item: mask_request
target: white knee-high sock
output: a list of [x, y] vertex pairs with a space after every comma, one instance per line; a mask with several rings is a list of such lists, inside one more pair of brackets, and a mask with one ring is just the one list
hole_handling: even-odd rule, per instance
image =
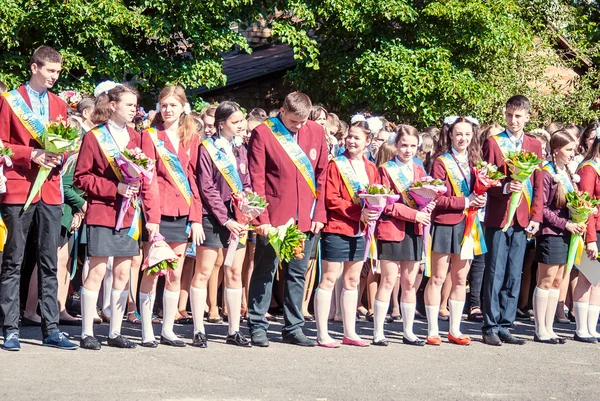
[[552, 339], [558, 337], [553, 330], [553, 325], [556, 311], [559, 297], [560, 297], [560, 290], [558, 289], [551, 288], [548, 293], [548, 301], [547, 308], [545, 316], [545, 326], [546, 330]]
[[438, 322], [440, 306], [438, 305], [425, 305], [426, 314], [427, 318], [428, 326], [428, 336], [431, 337], [439, 336], [439, 329]]
[[140, 314], [142, 325], [142, 342], [146, 343], [155, 341], [155, 337], [153, 329], [152, 320], [153, 299], [152, 294], [149, 294], [140, 292], [139, 296], [140, 310]]
[[587, 320], [588, 330], [591, 336], [598, 338], [600, 338], [600, 334], [596, 331], [599, 317], [600, 313], [600, 305], [591, 305], [590, 303], [588, 311], [588, 316]]
[[373, 340], [374, 342], [381, 341], [385, 339], [384, 332], [384, 327], [385, 319], [387, 312], [389, 308], [389, 301], [385, 302], [380, 301], [376, 299], [374, 303], [374, 329]]
[[127, 304], [128, 295], [128, 291], [113, 289], [111, 292], [110, 304], [111, 310], [109, 337], [114, 338], [120, 335], [121, 331], [122, 322], [125, 311]]
[[409, 340], [412, 341], [416, 340], [417, 338], [413, 331], [414, 318], [416, 309], [416, 303], [406, 303], [402, 302], [400, 303], [403, 321], [403, 336]]
[[161, 335], [169, 340], [173, 341], [178, 339], [173, 330], [175, 317], [178, 311], [178, 306], [180, 291], [170, 291], [165, 288], [163, 294], [163, 323], [162, 328]]
[[356, 332], [356, 307], [358, 300], [358, 289], [350, 290], [343, 289], [341, 297], [342, 299], [341, 305], [342, 309], [342, 318], [343, 322], [344, 336], [350, 339], [357, 340], [361, 339]]
[[576, 333], [578, 336], [583, 338], [591, 336], [588, 326], [589, 308], [590, 306], [588, 302], [573, 302], [573, 313], [575, 317], [576, 325]]
[[237, 289], [225, 287], [224, 294], [225, 294], [228, 316], [228, 334], [234, 334], [239, 331], [240, 321], [241, 306], [242, 296], [242, 288], [237, 288]]
[[332, 291], [328, 291], [318, 288], [315, 295], [314, 306], [315, 318], [317, 329], [317, 340], [322, 344], [332, 343], [334, 340], [328, 335], [328, 321], [332, 300]]
[[449, 331], [452, 336], [459, 338], [462, 334], [460, 330], [460, 326], [463, 312], [465, 303], [464, 299], [461, 301], [449, 299], [448, 304], [450, 314], [449, 319]]
[[200, 332], [204, 334], [205, 330], [203, 321], [207, 298], [207, 288], [198, 288], [190, 285], [190, 302], [192, 310], [194, 326], [194, 335]]
[[546, 329], [546, 314], [548, 303], [549, 290], [544, 290], [538, 287], [536, 287], [533, 294], [533, 307], [535, 323], [535, 330], [538, 337], [543, 340], [546, 340], [550, 338], [550, 335]]
[[82, 339], [88, 336], [93, 336], [94, 332], [93, 331], [94, 318], [96, 317], [96, 306], [98, 298], [99, 292], [86, 289], [83, 286], [81, 289], [81, 303], [82, 325], [82, 330], [81, 337]]

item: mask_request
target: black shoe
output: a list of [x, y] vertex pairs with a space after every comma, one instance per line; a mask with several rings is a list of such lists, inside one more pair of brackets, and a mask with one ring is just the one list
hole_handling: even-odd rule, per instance
[[268, 347], [269, 345], [269, 341], [266, 332], [262, 330], [258, 330], [258, 331], [252, 333], [251, 336], [251, 341], [252, 345], [260, 347]]
[[489, 334], [483, 334], [482, 337], [483, 343], [494, 346], [501, 346], [502, 342], [500, 338], [497, 333], [491, 333]]
[[420, 310], [415, 310], [415, 314], [414, 319], [417, 320], [422, 320], [426, 321], [427, 320], [426, 315], [425, 315], [418, 311]]
[[566, 344], [567, 341], [566, 338], [560, 337], [555, 337], [555, 338], [558, 342], [558, 344]]
[[158, 346], [158, 342], [156, 341], [151, 341], [149, 342], [143, 342], [140, 344], [142, 347], [149, 348], [157, 348]]
[[516, 320], [523, 321], [531, 321], [531, 318], [528, 313], [524, 312], [520, 309], [517, 309], [516, 314]]
[[168, 339], [165, 337], [161, 335], [160, 342], [160, 344], [176, 347], [185, 347], [186, 345], [183, 341], [178, 339], [172, 340]]
[[308, 338], [301, 330], [297, 332], [283, 335], [283, 342], [296, 345], [307, 347], [312, 347], [317, 346], [317, 342]]
[[193, 339], [192, 346], [202, 348], [207, 348], [207, 338], [205, 334], [200, 332], [195, 334]]
[[125, 349], [131, 349], [136, 348], [136, 344], [120, 335], [116, 336], [118, 337], [112, 338], [108, 337], [107, 344], [108, 346], [120, 348]]
[[86, 336], [80, 340], [80, 348], [84, 349], [93, 350], [99, 350], [101, 349], [101, 345], [100, 343], [95, 337], [91, 336]]
[[417, 338], [414, 340], [410, 340], [403, 336], [402, 340], [404, 344], [408, 345], [419, 346], [425, 346], [426, 342], [425, 340], [418, 338]]
[[557, 338], [544, 339], [540, 339], [537, 334], [534, 334], [534, 342], [542, 343], [547, 344], [558, 344], [559, 342]]
[[383, 346], [387, 347], [389, 345], [389, 341], [386, 339], [381, 339], [383, 340], [374, 341], [373, 340], [372, 345], [379, 346]]
[[37, 322], [29, 319], [25, 317], [24, 316], [21, 320], [21, 326], [26, 327], [41, 327], [41, 322]]
[[514, 345], [524, 345], [526, 342], [526, 340], [514, 336], [510, 333], [506, 333], [500, 332], [499, 331], [498, 336], [503, 343], [506, 343]]
[[82, 325], [82, 321], [78, 319], [76, 320], [61, 320], [63, 319], [59, 320], [59, 325], [64, 326], [80, 326]]
[[576, 332], [574, 335], [574, 340], [579, 342], [588, 343], [596, 343], [599, 341], [594, 337], [580, 337]]
[[250, 341], [240, 332], [239, 331], [235, 333], [227, 336], [226, 339], [226, 343], [242, 347], [251, 347], [252, 345]]

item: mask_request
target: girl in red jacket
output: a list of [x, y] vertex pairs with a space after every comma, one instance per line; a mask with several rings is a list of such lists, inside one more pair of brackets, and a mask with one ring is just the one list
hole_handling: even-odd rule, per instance
[[362, 208], [358, 192], [371, 184], [378, 183], [377, 167], [364, 156], [365, 149], [371, 143], [371, 133], [365, 121], [359, 121], [352, 124], [347, 139], [344, 154], [330, 161], [327, 169], [326, 204], [328, 219], [321, 241], [323, 265], [323, 274], [315, 298], [315, 314], [317, 326], [317, 339], [318, 345], [329, 348], [336, 348], [341, 345], [329, 336], [327, 325], [333, 290], [341, 269], [343, 269], [342, 312], [344, 331], [343, 344], [365, 347], [369, 343], [361, 339], [355, 332], [356, 306], [358, 302], [358, 287], [365, 249], [364, 231], [368, 222], [376, 219], [376, 213]]
[[[452, 288], [448, 302], [450, 316], [448, 341], [460, 345], [470, 345], [471, 339], [460, 332], [460, 324], [466, 296], [466, 282], [473, 255], [473, 250], [463, 249], [461, 244], [465, 228], [465, 210], [470, 207], [480, 208], [484, 206], [486, 201], [486, 195], [476, 195], [473, 191], [475, 179], [472, 169], [480, 159], [480, 150], [477, 139], [477, 121], [471, 117], [449, 117], [444, 122], [437, 152], [432, 167], [432, 176], [445, 182], [447, 190], [446, 194], [438, 198], [433, 212], [431, 265], [432, 273], [425, 289], [424, 299], [428, 323], [428, 334], [426, 342], [432, 345], [441, 345], [441, 340], [438, 329], [438, 319], [441, 297], [441, 291], [450, 266]], [[483, 232], [477, 220], [474, 229], [478, 234], [477, 238], [483, 239]], [[469, 252], [469, 255], [461, 255], [461, 250]]]

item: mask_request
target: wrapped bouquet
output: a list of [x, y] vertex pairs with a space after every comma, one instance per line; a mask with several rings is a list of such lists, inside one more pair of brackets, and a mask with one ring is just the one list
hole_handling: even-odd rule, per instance
[[160, 276], [164, 276], [171, 270], [175, 270], [178, 266], [178, 262], [181, 255], [176, 254], [169, 245], [165, 242], [165, 238], [159, 234], [155, 234], [152, 240], [152, 243], [149, 249], [148, 254], [142, 266], [142, 270], [145, 270], [147, 275], [151, 275], [152, 274]]
[[290, 219], [285, 225], [271, 228], [268, 235], [270, 244], [273, 246], [277, 256], [281, 262], [289, 262], [293, 259], [302, 259], [304, 256], [304, 244], [307, 238], [305, 234], [298, 229], [297, 225], [294, 224], [294, 219]]
[[60, 92], [58, 95], [61, 99], [65, 101], [70, 108], [75, 110], [76, 109], [78, 104], [82, 99], [82, 95], [78, 92], [72, 90], [68, 90], [66, 91]]
[[[580, 192], [572, 191], [565, 194], [567, 206], [570, 212], [570, 220], [578, 224], [585, 224], [590, 216], [597, 213], [597, 207], [600, 203], [600, 200], [593, 199], [587, 192]], [[568, 274], [574, 264], [580, 264], [581, 258], [584, 248], [584, 241], [581, 235], [573, 233], [571, 236], [566, 265], [566, 273]]]

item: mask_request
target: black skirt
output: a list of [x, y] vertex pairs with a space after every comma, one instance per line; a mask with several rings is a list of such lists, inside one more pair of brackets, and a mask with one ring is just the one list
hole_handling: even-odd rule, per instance
[[535, 254], [535, 262], [552, 265], [566, 264], [571, 234], [569, 233], [563, 236], [551, 235], [544, 235], [540, 236], [536, 239]]
[[[202, 246], [210, 248], [218, 248], [216, 249], [228, 248], [229, 244], [230, 232], [225, 226], [221, 225], [217, 219], [212, 215], [203, 215], [202, 223], [205, 236], [205, 239]], [[240, 243], [237, 248], [238, 249], [246, 247]]]
[[129, 228], [124, 228], [118, 231], [108, 227], [100, 226], [88, 226], [87, 225], [88, 256], [93, 257], [108, 257], [112, 256], [119, 257], [129, 257], [138, 256], [140, 251], [139, 242], [128, 236]]
[[365, 246], [365, 236], [360, 236], [356, 237], [330, 233], [323, 233], [321, 240], [322, 254], [322, 259], [328, 261], [333, 262], [362, 261], [364, 256]]
[[441, 254], [460, 254], [461, 250], [461, 243], [464, 233], [466, 223], [466, 219], [464, 219], [459, 223], [455, 225], [432, 224], [431, 231], [432, 251]]
[[395, 241], [389, 241], [377, 240], [377, 245], [378, 259], [381, 260], [398, 261], [421, 261], [423, 258], [423, 238], [414, 233], [414, 224], [407, 222], [405, 225], [405, 236], [403, 240], [399, 242]]
[[[159, 229], [160, 233], [165, 239], [166, 242], [188, 242], [188, 235], [187, 230], [188, 220], [188, 216], [181, 216], [177, 217], [161, 215], [161, 220]], [[149, 241], [148, 234], [144, 224], [142, 231], [142, 241], [147, 242]]]

